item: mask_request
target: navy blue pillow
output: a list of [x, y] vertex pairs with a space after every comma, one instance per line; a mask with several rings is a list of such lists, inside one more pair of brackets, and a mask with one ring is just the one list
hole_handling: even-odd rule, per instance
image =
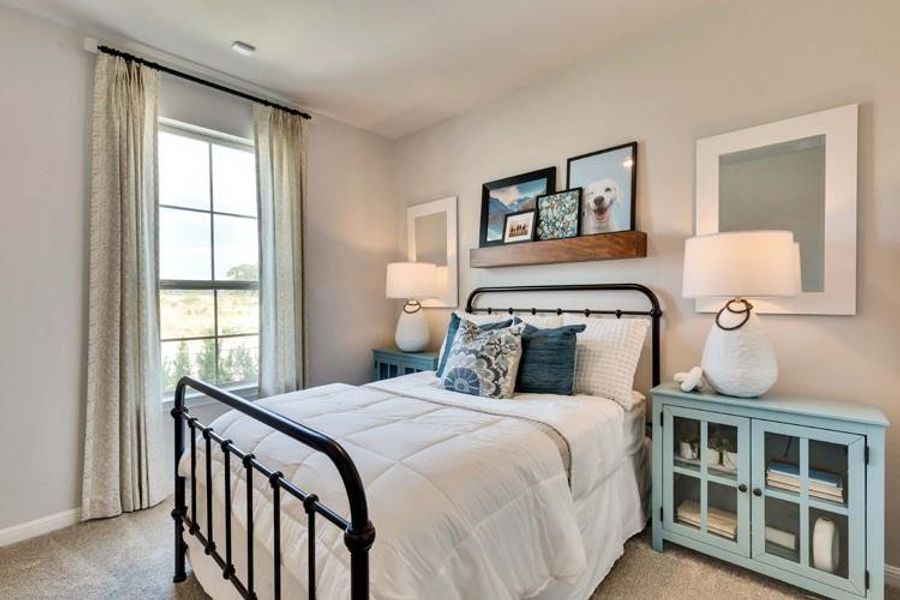
[[576, 334], [585, 330], [586, 324], [579, 324], [550, 329], [540, 329], [527, 324], [522, 340], [523, 350], [516, 381], [516, 392], [526, 392], [565, 395], [573, 395], [574, 385]]
[[[442, 346], [443, 350], [436, 372], [437, 377], [441, 377], [448, 358], [450, 349], [458, 331], [460, 323], [460, 318], [454, 311], [451, 315], [444, 341]], [[498, 329], [508, 327], [512, 325], [514, 320], [513, 318], [502, 321], [482, 324], [478, 328], [485, 331], [489, 330]]]

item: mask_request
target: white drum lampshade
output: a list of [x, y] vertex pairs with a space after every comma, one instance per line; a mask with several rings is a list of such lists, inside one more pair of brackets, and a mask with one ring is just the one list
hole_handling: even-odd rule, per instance
[[421, 311], [419, 300], [436, 296], [439, 290], [436, 267], [433, 263], [400, 262], [388, 264], [386, 280], [386, 298], [408, 299], [399, 318], [395, 334], [395, 342], [399, 350], [406, 352], [421, 352], [427, 348], [429, 340], [428, 324]]
[[748, 298], [795, 296], [800, 292], [800, 262], [799, 245], [794, 242], [792, 231], [737, 231], [697, 236], [686, 240], [683, 279], [683, 297], [718, 297], [727, 302], [718, 314], [705, 344], [701, 366], [708, 381], [720, 393], [742, 397], [757, 397], [768, 391], [777, 379], [777, 365], [773, 349]]

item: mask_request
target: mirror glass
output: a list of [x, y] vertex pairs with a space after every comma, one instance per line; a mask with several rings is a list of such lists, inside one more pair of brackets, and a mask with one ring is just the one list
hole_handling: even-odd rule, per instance
[[800, 247], [803, 292], [823, 292], [824, 286], [825, 239], [825, 134], [719, 155], [719, 232], [768, 229], [791, 230]]
[[415, 231], [416, 261], [432, 263], [440, 267], [448, 264], [447, 216], [447, 212], [438, 212], [416, 217], [414, 227]]

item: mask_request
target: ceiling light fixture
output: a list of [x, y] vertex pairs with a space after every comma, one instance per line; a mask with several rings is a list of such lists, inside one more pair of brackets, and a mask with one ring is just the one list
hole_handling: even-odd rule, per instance
[[255, 46], [239, 40], [232, 42], [231, 49], [235, 52], [244, 56], [252, 56], [255, 54], [256, 50]]

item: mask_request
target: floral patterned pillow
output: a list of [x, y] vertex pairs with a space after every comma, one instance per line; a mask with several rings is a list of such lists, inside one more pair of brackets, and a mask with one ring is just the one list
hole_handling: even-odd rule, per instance
[[462, 393], [494, 398], [510, 398], [513, 394], [522, 351], [522, 335], [526, 325], [521, 323], [502, 329], [492, 330], [483, 330], [470, 321], [463, 320], [453, 341], [441, 380], [442, 386], [446, 389]]

